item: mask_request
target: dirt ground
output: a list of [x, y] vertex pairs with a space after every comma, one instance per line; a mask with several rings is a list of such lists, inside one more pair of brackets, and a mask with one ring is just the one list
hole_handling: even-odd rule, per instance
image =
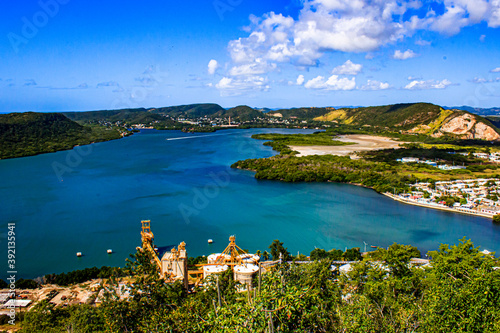
[[300, 152], [297, 156], [320, 155], [324, 155], [328, 154], [341, 156], [345, 156], [349, 155], [353, 158], [358, 158], [355, 153], [356, 152], [376, 150], [384, 149], [399, 148], [399, 145], [405, 143], [392, 140], [391, 138], [367, 135], [343, 135], [335, 138], [335, 140], [346, 142], [353, 142], [353, 145], [337, 146], [290, 146], [291, 149]]

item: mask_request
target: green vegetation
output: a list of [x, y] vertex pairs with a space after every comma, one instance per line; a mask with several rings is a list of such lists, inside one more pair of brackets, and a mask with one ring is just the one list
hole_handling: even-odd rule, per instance
[[[499, 332], [500, 325], [500, 271], [492, 268], [500, 264], [495, 257], [482, 254], [470, 241], [462, 239], [458, 246], [441, 245], [438, 251], [429, 252], [430, 266], [418, 267], [410, 264], [410, 258], [419, 256], [420, 252], [413, 246], [394, 244], [387, 249], [379, 248], [357, 263], [351, 265], [351, 270], [342, 274], [338, 268], [331, 270], [332, 255], [338, 257], [337, 250], [314, 249], [310, 254], [318, 256], [310, 264], [279, 264], [269, 272], [262, 275], [260, 285], [256, 277], [253, 290], [238, 292], [231, 270], [209, 277], [202, 287], [197, 287], [193, 293], [187, 294], [180, 283], [166, 284], [161, 280], [148, 253], [137, 252], [125, 269], [134, 279], [129, 298], [120, 299], [112, 287], [117, 287], [118, 279], [112, 278], [104, 290], [102, 306], [96, 307], [84, 304], [65, 307], [55, 307], [47, 301], [41, 301], [25, 314], [19, 332], [46, 333], [67, 331], [80, 332], [334, 332]], [[277, 239], [270, 247], [286, 249]]]
[[45, 282], [49, 284], [56, 284], [62, 286], [66, 286], [80, 283], [94, 279], [101, 278], [108, 278], [112, 276], [119, 277], [126, 275], [119, 267], [113, 267], [103, 266], [100, 268], [94, 267], [90, 268], [86, 268], [82, 270], [76, 270], [71, 272], [58, 274], [50, 274], [45, 276]]
[[[353, 108], [345, 108], [338, 110], [332, 111], [336, 117], [327, 120], [336, 120], [341, 123], [351, 124], [366, 125], [374, 126], [383, 128], [387, 127], [390, 128], [409, 129], [421, 124], [427, 124], [439, 118], [442, 110], [439, 106], [427, 103], [416, 103], [412, 104], [399, 104], [382, 106]], [[328, 113], [324, 116], [328, 119]], [[319, 117], [315, 120], [321, 120]]]
[[232, 121], [249, 121], [253, 120], [257, 118], [263, 118], [266, 116], [261, 112], [249, 107], [244, 105], [239, 106], [225, 110], [221, 110], [214, 115], [221, 117], [228, 118], [226, 117], [231, 117]]
[[17, 113], [0, 115], [0, 159], [37, 155], [38, 154], [70, 149], [78, 145], [84, 145], [92, 143], [117, 139], [122, 137], [122, 130], [100, 126], [83, 126], [65, 117], [64, 115], [55, 113], [38, 113], [28, 112], [26, 113]]
[[349, 157], [328, 155], [318, 155], [298, 157], [287, 155], [279, 155], [263, 159], [251, 159], [237, 162], [231, 167], [256, 171], [255, 177], [258, 179], [279, 180], [289, 182], [329, 182], [350, 183], [359, 184], [373, 188], [379, 192], [393, 192], [394, 190], [399, 193], [408, 190], [407, 184], [415, 182], [416, 178], [402, 174], [398, 171], [401, 167], [387, 164], [360, 160], [353, 160]]
[[277, 115], [281, 114], [283, 118], [290, 119], [295, 119], [293, 118], [308, 120], [312, 120], [317, 117], [322, 116], [335, 109], [326, 107], [325, 108], [315, 107], [303, 107], [301, 108], [282, 109], [278, 110], [269, 112], [268, 115]]
[[169, 115], [173, 117], [177, 117], [181, 116], [188, 117], [201, 117], [207, 115], [211, 115], [224, 110], [222, 107], [216, 104], [194, 104], [190, 105], [186, 105], [157, 108], [147, 109], [143, 108], [129, 109], [110, 110], [79, 112], [69, 112], [63, 113], [69, 118], [76, 121], [91, 122], [101, 121], [114, 122], [120, 121], [120, 122], [133, 124], [146, 123], [157, 120], [161, 121], [165, 119], [164, 115]]
[[[476, 158], [469, 152], [488, 150], [489, 146], [479, 146], [477, 141], [475, 146], [467, 146], [463, 147], [450, 144], [445, 146], [437, 144], [426, 149], [425, 144], [417, 143], [402, 144], [404, 149], [390, 149], [370, 151], [359, 153], [362, 159], [353, 160], [349, 157], [345, 157], [329, 155], [296, 157], [296, 152], [291, 150], [290, 145], [302, 146], [313, 145], [332, 145], [351, 144], [333, 140], [334, 136], [339, 131], [349, 131], [354, 128], [343, 125], [321, 132], [317, 132], [313, 134], [265, 134], [253, 135], [252, 138], [264, 140], [273, 140], [263, 143], [280, 152], [280, 155], [262, 159], [250, 159], [234, 163], [231, 167], [255, 171], [257, 179], [276, 180], [291, 182], [335, 182], [357, 184], [372, 188], [379, 192], [402, 193], [409, 190], [408, 184], [420, 181], [427, 181], [448, 180], [456, 178], [491, 177], [497, 177], [499, 166], [495, 163], [490, 163]], [[468, 169], [442, 170], [424, 163], [403, 163], [396, 161], [403, 157], [416, 157], [423, 160], [431, 159], [441, 164], [460, 165], [465, 165]], [[457, 154], [456, 150], [470, 153], [466, 156]], [[458, 140], [454, 139], [453, 144]]]
[[[419, 144], [412, 143], [402, 145], [403, 149], [390, 149], [369, 151], [362, 153], [362, 157], [368, 160], [395, 164], [397, 159], [405, 157], [415, 157], [424, 160], [437, 160], [449, 163], [454, 163], [457, 165], [470, 165], [482, 163], [483, 161], [472, 156], [466, 156], [456, 153], [457, 151], [451, 148], [441, 149], [433, 147], [429, 148], [425, 148]], [[464, 153], [468, 151], [460, 150]]]

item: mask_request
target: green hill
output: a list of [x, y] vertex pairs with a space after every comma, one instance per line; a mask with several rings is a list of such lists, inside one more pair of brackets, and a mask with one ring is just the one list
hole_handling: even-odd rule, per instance
[[224, 110], [220, 105], [216, 104], [192, 104], [188, 105], [184, 105], [167, 107], [158, 108], [149, 110], [152, 112], [158, 113], [167, 114], [171, 116], [175, 116], [202, 117], [206, 115], [208, 116], [213, 115], [219, 112]]
[[122, 134], [117, 129], [109, 129], [97, 126], [83, 126], [69, 119], [62, 114], [56, 113], [40, 113], [29, 112], [25, 113], [16, 113], [0, 115], [0, 159], [8, 158], [28, 156], [68, 149], [72, 149], [75, 145], [81, 145], [121, 138]]
[[230, 117], [234, 120], [245, 121], [251, 121], [260, 117], [261, 118], [266, 117], [262, 112], [245, 105], [241, 105], [227, 110], [221, 110], [214, 115], [225, 118]]
[[499, 130], [489, 121], [477, 115], [461, 110], [449, 110], [433, 104], [425, 103], [412, 103], [410, 104], [400, 104], [370, 107], [331, 109], [329, 112], [315, 118], [313, 120], [332, 122], [340, 124], [367, 126], [412, 134], [423, 134], [438, 137], [445, 135], [463, 139], [500, 140]]
[[136, 124], [143, 124], [162, 123], [162, 125], [174, 125], [175, 121], [166, 117], [182, 117], [193, 118], [213, 115], [226, 111], [222, 107], [216, 104], [192, 104], [190, 105], [185, 105], [147, 109], [143, 108], [95, 111], [81, 112], [66, 112], [65, 115], [72, 120], [80, 122], [118, 122], [131, 125]]
[[244, 105], [235, 107], [227, 110], [216, 104], [192, 104], [186, 105], [146, 109], [144, 108], [131, 109], [109, 110], [82, 112], [67, 112], [63, 114], [75, 121], [84, 123], [93, 122], [110, 122], [114, 123], [119, 122], [130, 125], [137, 124], [146, 124], [161, 123], [162, 127], [175, 125], [176, 121], [170, 118], [184, 117], [187, 118], [197, 118], [206, 116], [210, 117], [231, 118], [236, 121], [250, 121], [263, 116], [263, 113], [250, 107]]
[[282, 109], [268, 112], [267, 115], [283, 118], [297, 118], [307, 120], [311, 120], [317, 117], [322, 116], [334, 110], [334, 108], [328, 107], [302, 107], [300, 108]]
[[148, 123], [157, 120], [162, 120], [165, 118], [158, 114], [150, 112], [142, 107], [138, 109], [131, 109], [109, 110], [98, 111], [78, 112], [70, 112], [62, 113], [67, 117], [72, 120], [80, 122], [93, 122], [100, 121], [115, 122], [119, 121], [123, 123], [129, 123], [133, 124], [140, 123]]

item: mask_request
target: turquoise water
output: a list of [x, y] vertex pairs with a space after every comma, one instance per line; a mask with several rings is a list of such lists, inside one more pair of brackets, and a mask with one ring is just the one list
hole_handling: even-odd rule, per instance
[[[175, 245], [182, 241], [186, 242], [189, 255], [194, 256], [222, 251], [228, 243], [228, 236], [235, 234], [238, 245], [244, 249], [264, 251], [275, 238], [281, 240], [292, 253], [308, 253], [315, 247], [327, 248], [364, 247], [364, 241], [369, 245], [388, 246], [394, 242], [416, 245], [424, 252], [438, 247], [440, 243], [455, 243], [465, 235], [477, 245], [492, 251], [500, 250], [500, 227], [493, 225], [489, 219], [455, 214], [401, 204], [368, 189], [342, 184], [291, 184], [272, 181], [256, 181], [252, 172], [229, 169], [230, 165], [240, 159], [271, 156], [275, 153], [260, 141], [249, 138], [254, 133], [273, 132], [292, 133], [297, 131], [269, 129], [219, 131], [214, 134], [187, 134], [175, 131], [146, 131], [124, 139], [77, 148], [73, 150], [25, 158], [0, 161], [0, 258], [5, 258], [0, 277], [5, 278], [7, 270], [7, 222], [16, 223], [16, 258], [18, 277], [32, 278], [46, 274], [104, 265], [122, 266], [125, 260], [140, 244], [140, 220], [151, 219], [157, 246]], [[110, 247], [115, 253], [110, 256], [106, 252]], [[75, 254], [80, 251], [85, 255], [80, 259]], [[208, 238], [215, 240], [213, 244], [207, 245]]]

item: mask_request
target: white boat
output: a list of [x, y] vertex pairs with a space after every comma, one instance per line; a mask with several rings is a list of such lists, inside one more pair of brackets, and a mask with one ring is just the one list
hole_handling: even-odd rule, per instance
[[76, 255], [77, 257], [81, 257], [82, 255], [82, 253], [81, 252], [77, 252]]
[[212, 239], [208, 239], [208, 243], [210, 244], [214, 242], [213, 241]]
[[108, 254], [112, 254], [113, 252], [113, 250], [112, 249], [108, 249], [107, 252]]

